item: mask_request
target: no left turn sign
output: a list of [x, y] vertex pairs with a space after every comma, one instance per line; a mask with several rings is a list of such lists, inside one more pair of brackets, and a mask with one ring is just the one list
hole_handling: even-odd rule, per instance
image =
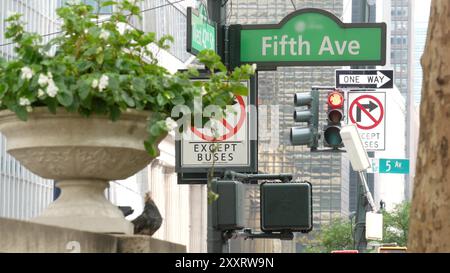
[[385, 137], [386, 101], [385, 92], [348, 92], [348, 124], [355, 124], [357, 127], [364, 145], [367, 151], [380, 151], [385, 150]]

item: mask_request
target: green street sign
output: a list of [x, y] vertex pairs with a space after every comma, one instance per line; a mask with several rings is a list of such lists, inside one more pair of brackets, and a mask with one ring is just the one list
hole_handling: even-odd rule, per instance
[[231, 55], [232, 67], [245, 63], [256, 63], [259, 70], [273, 70], [280, 66], [311, 66], [352, 65], [385, 65], [386, 53], [386, 23], [344, 23], [331, 13], [319, 9], [309, 8], [295, 11], [287, 16], [278, 24], [256, 25], [230, 25]]
[[198, 12], [193, 11], [191, 7], [187, 7], [187, 51], [195, 55], [202, 50], [207, 49], [211, 49], [216, 51], [216, 24], [210, 21], [208, 17], [206, 8], [204, 5], [200, 5]]
[[379, 159], [379, 173], [387, 173], [404, 174], [408, 174], [409, 172], [410, 167], [409, 160], [407, 159]]

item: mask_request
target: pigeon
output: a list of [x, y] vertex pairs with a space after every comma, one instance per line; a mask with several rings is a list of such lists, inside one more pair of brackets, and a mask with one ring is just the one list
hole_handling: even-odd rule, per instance
[[151, 197], [151, 192], [146, 192], [144, 200], [144, 208], [142, 214], [133, 220], [131, 221], [134, 225], [134, 234], [146, 235], [151, 236], [161, 227], [162, 223], [162, 218], [160, 213], [156, 205]]

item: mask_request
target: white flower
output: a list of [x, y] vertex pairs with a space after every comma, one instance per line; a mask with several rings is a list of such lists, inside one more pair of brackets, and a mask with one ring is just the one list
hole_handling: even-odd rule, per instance
[[98, 86], [99, 91], [101, 92], [105, 89], [107, 88], [109, 81], [109, 80], [108, 76], [104, 75], [102, 75], [99, 81]]
[[53, 58], [55, 56], [56, 52], [56, 51], [52, 49], [50, 50], [45, 52], [45, 55], [50, 58]]
[[31, 104], [31, 101], [30, 103], [29, 99], [22, 97], [19, 99], [19, 105], [23, 106], [27, 106]]
[[104, 40], [107, 40], [109, 38], [110, 34], [110, 32], [106, 30], [104, 30], [102, 29], [99, 37]]
[[45, 94], [44, 90], [40, 89], [38, 91], [38, 97], [41, 98], [45, 96]]
[[172, 119], [173, 118], [168, 117], [165, 121], [165, 125], [168, 131], [171, 131], [177, 127], [177, 122]]
[[209, 124], [207, 124], [207, 128], [208, 128], [214, 133], [218, 131], [220, 127], [221, 122], [216, 119], [210, 119]]
[[28, 112], [32, 112], [33, 110], [34, 109], [30, 106], [26, 106], [27, 113]]
[[201, 89], [200, 95], [203, 96], [207, 94], [207, 92], [204, 86], [202, 86]]
[[32, 69], [26, 66], [21, 69], [21, 79], [24, 79], [29, 80], [33, 77], [33, 73]]
[[46, 92], [49, 97], [55, 97], [57, 94], [59, 90], [59, 89], [55, 84], [53, 80], [49, 80], [48, 86], [47, 87]]
[[38, 84], [42, 87], [46, 86], [49, 82], [49, 77], [43, 74], [41, 74], [39, 75]]
[[257, 64], [255, 63], [251, 65], [253, 66], [252, 67], [253, 73], [257, 70]]
[[97, 79], [94, 79], [92, 82], [91, 87], [95, 89], [96, 88], [97, 88], [99, 83]]
[[48, 71], [47, 76], [49, 79], [53, 79], [53, 76], [51, 72], [49, 72]]

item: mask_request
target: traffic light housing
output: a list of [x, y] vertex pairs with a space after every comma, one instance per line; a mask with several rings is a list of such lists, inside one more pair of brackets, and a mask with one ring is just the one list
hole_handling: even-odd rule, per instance
[[245, 228], [244, 217], [244, 205], [243, 203], [245, 199], [244, 190], [244, 186], [242, 182], [231, 180], [220, 180], [214, 179], [211, 184], [213, 191], [218, 195], [218, 199], [212, 203], [212, 208], [215, 212], [212, 220], [214, 228], [221, 230], [239, 230]]
[[292, 182], [286, 183], [262, 183], [260, 187], [261, 208], [261, 230], [265, 232], [279, 232], [286, 231], [307, 233], [312, 230], [313, 225], [312, 210], [312, 185], [308, 182]]
[[318, 146], [319, 133], [318, 132], [318, 121], [319, 99], [319, 92], [311, 90], [310, 93], [296, 93], [294, 96], [294, 103], [295, 107], [299, 107], [306, 106], [306, 109], [296, 110], [294, 112], [294, 122], [306, 122], [308, 126], [306, 127], [295, 127], [291, 128], [290, 135], [290, 140], [293, 145], [306, 145], [313, 150], [316, 150]]
[[341, 126], [341, 122], [344, 118], [344, 93], [341, 91], [334, 90], [328, 92], [327, 101], [327, 120], [328, 124], [324, 127], [324, 146], [331, 147], [334, 149], [337, 149], [343, 147], [342, 139], [340, 134]]

